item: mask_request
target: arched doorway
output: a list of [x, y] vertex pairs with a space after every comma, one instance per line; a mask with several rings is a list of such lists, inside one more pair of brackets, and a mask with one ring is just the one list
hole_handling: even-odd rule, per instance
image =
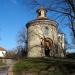
[[50, 55], [51, 49], [52, 51], [53, 41], [49, 38], [43, 38], [41, 44], [44, 49], [45, 56], [49, 57]]

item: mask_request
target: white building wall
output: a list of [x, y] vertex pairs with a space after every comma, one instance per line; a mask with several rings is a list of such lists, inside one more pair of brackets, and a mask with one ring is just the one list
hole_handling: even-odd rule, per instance
[[0, 51], [0, 57], [4, 57], [6, 53], [6, 51]]

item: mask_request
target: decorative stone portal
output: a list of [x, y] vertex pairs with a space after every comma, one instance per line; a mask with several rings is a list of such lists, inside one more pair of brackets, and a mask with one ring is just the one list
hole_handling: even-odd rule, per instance
[[48, 56], [52, 56], [50, 55], [53, 45], [53, 41], [49, 38], [43, 38], [41, 44], [42, 51], [43, 49], [44, 51], [45, 56], [50, 57]]
[[56, 22], [53, 20], [49, 20], [46, 15], [47, 10], [46, 9], [42, 7], [43, 8], [38, 9], [37, 12], [38, 14], [37, 19], [34, 20], [27, 23], [26, 27], [27, 27], [28, 42], [28, 57], [42, 57], [47, 56], [47, 57], [51, 56], [64, 57], [64, 35], [63, 35], [59, 33], [58, 34], [57, 25], [58, 25], [57, 22]]

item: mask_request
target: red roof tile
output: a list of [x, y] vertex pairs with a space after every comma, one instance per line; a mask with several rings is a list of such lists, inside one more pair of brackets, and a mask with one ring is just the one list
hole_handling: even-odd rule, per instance
[[4, 48], [0, 47], [0, 51], [6, 51]]

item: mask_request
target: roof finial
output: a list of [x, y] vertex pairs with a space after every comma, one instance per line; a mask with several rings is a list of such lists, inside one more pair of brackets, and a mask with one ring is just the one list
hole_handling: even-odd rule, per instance
[[44, 6], [43, 1], [44, 0], [40, 0], [40, 7], [37, 11], [38, 15], [38, 19], [45, 18], [47, 18], [46, 13], [47, 11]]
[[39, 19], [43, 18], [47, 18], [46, 14], [47, 12], [47, 10], [43, 7], [41, 7], [37, 10], [38, 16]]

